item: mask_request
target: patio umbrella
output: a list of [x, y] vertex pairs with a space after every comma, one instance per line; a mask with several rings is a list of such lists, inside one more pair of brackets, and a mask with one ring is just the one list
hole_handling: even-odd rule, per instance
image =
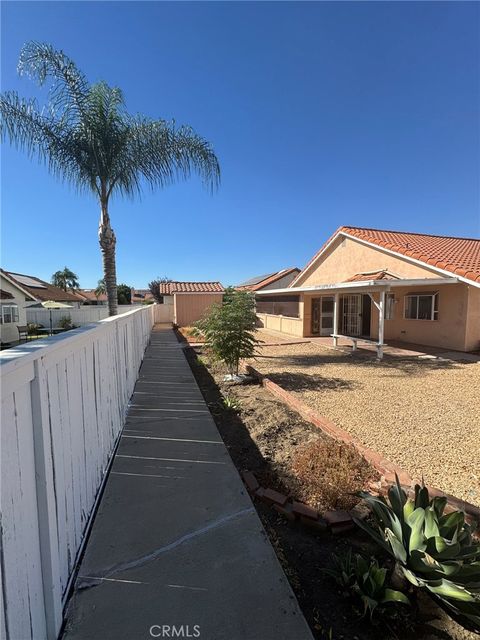
[[49, 309], [50, 313], [50, 335], [54, 334], [53, 333], [52, 320], [52, 309], [72, 308], [72, 305], [70, 305], [52, 300], [48, 300], [41, 303], [41, 306], [47, 309]]

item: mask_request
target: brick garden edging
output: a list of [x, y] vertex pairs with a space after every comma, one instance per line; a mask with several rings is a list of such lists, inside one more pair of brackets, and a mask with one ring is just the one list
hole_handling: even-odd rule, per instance
[[272, 507], [275, 511], [291, 522], [296, 521], [314, 530], [321, 532], [328, 530], [335, 535], [341, 534], [351, 530], [356, 527], [352, 515], [360, 518], [364, 517], [361, 511], [354, 507], [350, 512], [343, 510], [335, 510], [327, 511], [320, 515], [319, 511], [304, 503], [300, 502], [273, 489], [262, 487], [254, 474], [250, 471], [243, 471], [241, 474], [245, 485], [250, 495]]
[[[377, 452], [365, 446], [359, 442], [350, 434], [325, 417], [318, 414], [289, 392], [281, 387], [250, 365], [246, 365], [245, 369], [247, 373], [257, 378], [263, 386], [306, 420], [322, 430], [326, 434], [338, 441], [352, 445], [381, 475], [381, 481], [371, 484], [371, 489], [380, 494], [386, 494], [390, 485], [395, 482], [395, 474], [397, 474], [402, 486], [407, 493], [412, 493], [412, 488], [416, 481], [404, 470]], [[480, 508], [467, 502], [445, 493], [434, 487], [427, 487], [431, 497], [439, 496], [446, 497], [450, 508], [463, 511], [480, 525]]]

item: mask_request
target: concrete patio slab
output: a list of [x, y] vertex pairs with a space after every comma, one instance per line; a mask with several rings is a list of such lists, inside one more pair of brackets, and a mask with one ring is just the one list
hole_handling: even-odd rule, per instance
[[[259, 519], [225, 447], [172, 330], [161, 327], [154, 329], [135, 390], [122, 436], [84, 555], [68, 610], [63, 638], [70, 640], [102, 639], [129, 640], [157, 637], [198, 637], [204, 640], [311, 640], [311, 633]], [[178, 633], [172, 636], [173, 626]]]

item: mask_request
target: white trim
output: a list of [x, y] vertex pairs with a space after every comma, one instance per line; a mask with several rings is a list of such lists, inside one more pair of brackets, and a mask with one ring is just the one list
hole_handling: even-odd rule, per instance
[[454, 277], [463, 282], [474, 286], [480, 289], [480, 282], [477, 282], [451, 272], [429, 264], [423, 261], [419, 260], [368, 241], [349, 234], [343, 231], [339, 231], [333, 237], [317, 255], [313, 259], [309, 265], [307, 265], [293, 281], [290, 286], [295, 289], [295, 283], [302, 275], [307, 274], [334, 242], [341, 236], [358, 242], [369, 247], [394, 256], [421, 267], [441, 274], [447, 276]]
[[352, 290], [387, 291], [395, 287], [428, 286], [437, 286], [449, 284], [458, 284], [459, 277], [451, 277], [449, 278], [427, 278], [392, 280], [382, 280], [360, 281], [334, 283], [291, 288], [273, 289], [265, 291], [259, 291], [254, 294], [257, 296], [283, 294], [293, 295], [296, 293], [314, 293], [320, 291], [348, 291]]

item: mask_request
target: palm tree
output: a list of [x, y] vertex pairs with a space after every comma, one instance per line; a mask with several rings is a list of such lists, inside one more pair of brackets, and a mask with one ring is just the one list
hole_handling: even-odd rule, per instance
[[95, 289], [94, 293], [98, 302], [98, 299], [101, 295], [106, 294], [106, 290], [105, 281], [103, 278], [98, 280], [96, 289]]
[[186, 179], [195, 171], [212, 190], [219, 184], [220, 170], [217, 158], [209, 142], [199, 136], [188, 126], [175, 127], [175, 121], [155, 120], [127, 113], [121, 90], [100, 82], [91, 85], [71, 59], [48, 44], [29, 42], [21, 50], [18, 67], [19, 74], [29, 76], [41, 86], [49, 79], [53, 82], [46, 108], [40, 110], [36, 100], [22, 98], [14, 91], [5, 92], [0, 98], [0, 136], [44, 163], [55, 176], [73, 184], [80, 190], [93, 192], [100, 203], [99, 242], [103, 259], [103, 268], [110, 315], [117, 313], [117, 294], [115, 252], [116, 238], [110, 222], [109, 201], [113, 194], [132, 197], [140, 193], [144, 182], [153, 187], [165, 187], [180, 178]]
[[66, 292], [68, 288], [69, 289], [74, 290], [79, 288], [79, 283], [78, 276], [67, 267], [65, 266], [63, 270], [59, 270], [52, 275], [51, 282], [53, 285], [62, 289]]

